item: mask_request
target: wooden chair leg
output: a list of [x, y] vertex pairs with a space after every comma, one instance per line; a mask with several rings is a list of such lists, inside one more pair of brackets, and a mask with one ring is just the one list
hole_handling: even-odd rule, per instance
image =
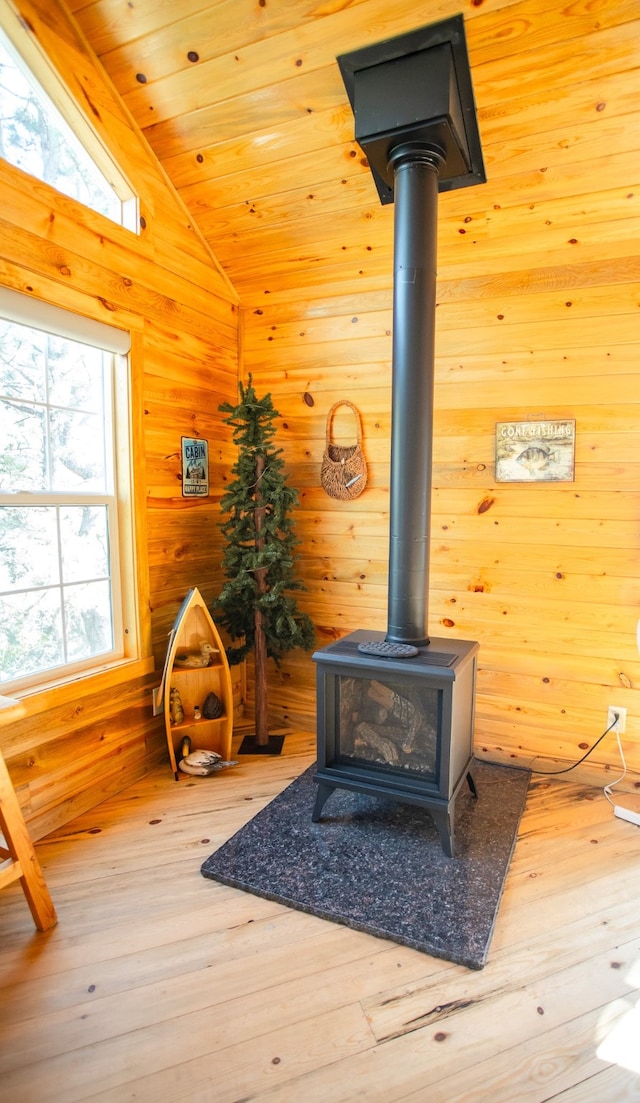
[[0, 846], [0, 888], [19, 879], [38, 930], [45, 931], [56, 923], [57, 917], [37, 856], [4, 760], [0, 753], [0, 828], [5, 841], [5, 847]]

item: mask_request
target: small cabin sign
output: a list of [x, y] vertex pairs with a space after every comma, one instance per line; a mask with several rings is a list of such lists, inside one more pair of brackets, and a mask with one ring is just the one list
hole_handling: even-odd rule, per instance
[[209, 492], [208, 467], [208, 442], [202, 439], [181, 437], [182, 467], [182, 494], [186, 497], [196, 496], [198, 497], [207, 496]]
[[500, 423], [496, 424], [496, 481], [513, 482], [548, 481], [574, 481], [575, 451], [575, 420], [553, 420]]

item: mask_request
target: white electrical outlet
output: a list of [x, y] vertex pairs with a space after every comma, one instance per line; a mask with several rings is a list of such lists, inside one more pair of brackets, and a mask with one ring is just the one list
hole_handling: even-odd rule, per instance
[[[626, 727], [626, 719], [627, 709], [622, 707], [614, 706], [608, 706], [607, 723], [607, 728], [613, 725], [610, 730], [619, 734], [624, 734]], [[615, 721], [616, 714], [618, 717], [617, 723]]]

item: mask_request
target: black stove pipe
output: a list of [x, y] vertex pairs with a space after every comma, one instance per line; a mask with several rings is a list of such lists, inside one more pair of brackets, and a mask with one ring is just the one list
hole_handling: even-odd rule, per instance
[[387, 640], [419, 646], [428, 644], [428, 607], [432, 462], [438, 175], [444, 156], [436, 145], [425, 146], [410, 142], [393, 149], [388, 162], [394, 173], [394, 277], [389, 567]]

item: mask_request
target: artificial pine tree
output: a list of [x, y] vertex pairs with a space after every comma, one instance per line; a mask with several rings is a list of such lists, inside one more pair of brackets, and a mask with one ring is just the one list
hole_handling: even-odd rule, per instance
[[221, 526], [226, 542], [222, 563], [226, 581], [216, 603], [216, 617], [235, 642], [226, 650], [230, 665], [239, 663], [253, 650], [255, 654], [255, 744], [261, 748], [269, 747], [267, 696], [267, 658], [273, 658], [277, 664], [288, 651], [297, 648], [309, 649], [314, 644], [314, 629], [309, 616], [298, 609], [293, 592], [305, 588], [294, 576], [296, 539], [290, 512], [298, 501], [298, 491], [288, 485], [281, 449], [274, 446], [275, 421], [279, 416], [269, 393], [259, 400], [249, 375], [248, 386], [239, 383], [239, 405], [223, 403], [218, 410], [228, 415], [223, 421], [233, 427], [233, 440], [240, 452], [231, 472], [235, 477], [221, 500], [221, 508], [228, 516]]

